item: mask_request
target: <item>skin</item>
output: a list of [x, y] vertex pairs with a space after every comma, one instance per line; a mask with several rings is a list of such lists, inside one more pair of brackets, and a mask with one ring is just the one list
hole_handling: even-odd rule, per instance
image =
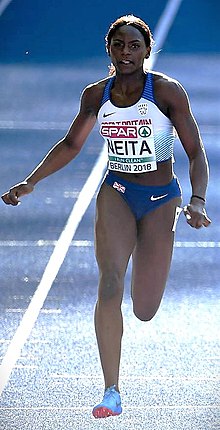
[[[140, 320], [147, 321], [153, 318], [160, 304], [169, 272], [172, 255], [174, 236], [172, 229], [176, 207], [181, 204], [181, 198], [175, 198], [145, 216], [137, 222], [126, 203], [117, 192], [104, 183], [100, 189], [97, 199], [95, 236], [95, 247], [100, 276], [97, 302], [95, 312], [95, 328], [106, 387], [115, 384], [118, 390], [119, 370], [123, 321], [121, 310], [124, 286], [124, 278], [130, 257], [132, 257], [132, 282], [131, 291], [134, 313]], [[63, 167], [77, 156], [96, 121], [104, 88], [108, 78], [89, 86], [82, 93], [79, 113], [73, 121], [65, 137], [55, 145], [33, 172], [21, 183], [17, 184], [2, 196], [4, 203], [16, 206], [23, 195], [32, 192], [37, 182]], [[208, 165], [204, 149], [196, 122], [192, 115], [187, 94], [179, 83], [159, 73], [154, 73], [155, 96], [158, 107], [173, 123], [189, 160], [189, 173], [193, 194], [205, 197], [208, 180]], [[151, 48], [146, 46], [143, 36], [139, 30], [129, 25], [124, 25], [115, 32], [107, 49], [116, 70], [116, 78], [111, 93], [112, 104], [125, 107], [137, 102], [142, 93], [145, 77], [143, 66], [144, 59], [149, 57]], [[173, 176], [172, 162], [169, 160], [159, 164], [156, 171], [138, 174], [117, 172], [117, 175], [135, 183], [146, 185], [164, 185], [170, 182]], [[207, 227], [211, 222], [206, 213], [203, 201], [194, 197], [184, 209], [188, 225], [197, 229], [203, 226]]]

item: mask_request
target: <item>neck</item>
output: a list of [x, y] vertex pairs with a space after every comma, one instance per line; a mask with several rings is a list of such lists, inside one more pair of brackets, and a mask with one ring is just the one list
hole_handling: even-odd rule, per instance
[[141, 87], [143, 87], [145, 81], [146, 75], [143, 70], [139, 70], [134, 73], [128, 74], [120, 74], [116, 73], [114, 87], [120, 90], [120, 92], [125, 93], [132, 93], [134, 92]]
[[140, 98], [143, 91], [146, 75], [143, 71], [139, 76], [136, 74], [132, 76], [131, 75], [127, 76], [123, 75], [116, 75], [111, 91], [111, 99], [114, 104], [120, 107], [130, 106], [137, 102]]

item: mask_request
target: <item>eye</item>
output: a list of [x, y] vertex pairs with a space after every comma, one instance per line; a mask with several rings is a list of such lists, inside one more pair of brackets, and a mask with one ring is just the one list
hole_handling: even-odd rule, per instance
[[136, 43], [132, 43], [130, 47], [130, 49], [135, 50], [139, 49], [140, 48], [140, 44], [135, 42]]
[[117, 48], [121, 48], [123, 46], [122, 42], [118, 41], [114, 41], [112, 42], [112, 46], [113, 46]]

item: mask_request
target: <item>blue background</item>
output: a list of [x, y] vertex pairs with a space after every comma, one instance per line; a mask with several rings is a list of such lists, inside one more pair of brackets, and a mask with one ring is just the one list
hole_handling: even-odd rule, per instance
[[[104, 37], [110, 24], [120, 15], [132, 13], [144, 19], [153, 31], [158, 20], [167, 2], [166, 0], [158, 0], [150, 2], [143, 1], [135, 2], [130, 0], [122, 1], [113, 0], [109, 3], [102, 0], [85, 0], [81, 3], [76, 4], [71, 0], [60, 1], [56, 0], [39, 0], [35, 1], [23, 0], [19, 1], [13, 0], [0, 18], [0, 62], [5, 63], [23, 62], [27, 63], [42, 62], [70, 63], [78, 61], [105, 56], [105, 50]], [[163, 48], [163, 53], [219, 53], [220, 37], [218, 22], [220, 14], [220, 2], [216, 0], [183, 0], [174, 23]]]

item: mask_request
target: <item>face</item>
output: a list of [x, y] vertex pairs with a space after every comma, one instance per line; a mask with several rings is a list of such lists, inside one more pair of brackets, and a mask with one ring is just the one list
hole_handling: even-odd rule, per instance
[[108, 51], [111, 58], [112, 62], [115, 67], [117, 72], [125, 74], [131, 73], [139, 69], [143, 69], [143, 63], [144, 59], [148, 57], [150, 53], [150, 47], [147, 48], [145, 42], [144, 38], [141, 32], [136, 28], [130, 25], [124, 25], [115, 31], [115, 32], [108, 47]]

